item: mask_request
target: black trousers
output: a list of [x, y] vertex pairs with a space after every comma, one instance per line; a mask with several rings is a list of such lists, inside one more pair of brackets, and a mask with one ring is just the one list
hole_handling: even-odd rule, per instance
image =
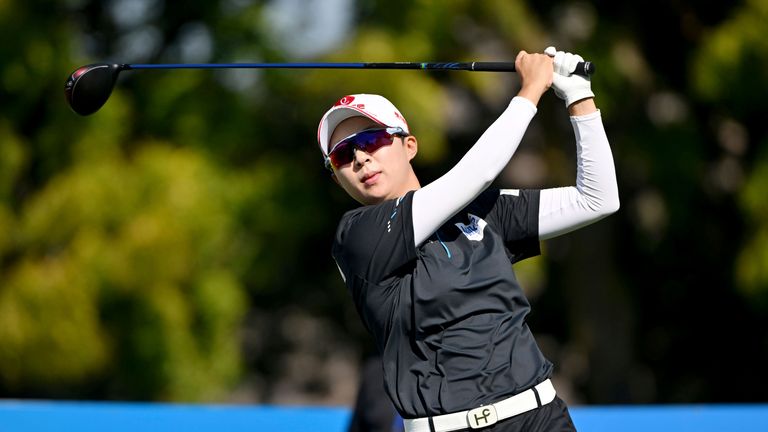
[[576, 430], [565, 403], [558, 396], [552, 402], [539, 408], [499, 422], [492, 426], [477, 430], [484, 432], [575, 432]]

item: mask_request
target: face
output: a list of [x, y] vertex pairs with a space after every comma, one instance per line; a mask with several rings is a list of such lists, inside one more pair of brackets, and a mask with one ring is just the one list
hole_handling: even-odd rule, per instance
[[[410, 163], [417, 151], [417, 143], [415, 137], [395, 137], [392, 145], [386, 145], [370, 153], [357, 149], [352, 162], [334, 169], [336, 182], [353, 198], [364, 205], [374, 204], [401, 196], [412, 189], [418, 189], [419, 185]], [[341, 122], [334, 131], [330, 139], [332, 151], [334, 145], [343, 139], [362, 130], [381, 127], [381, 125], [365, 117], [352, 117]]]

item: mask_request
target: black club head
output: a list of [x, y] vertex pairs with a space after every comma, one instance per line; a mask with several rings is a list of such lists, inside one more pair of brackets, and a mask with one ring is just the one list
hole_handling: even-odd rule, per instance
[[71, 108], [77, 113], [84, 116], [92, 114], [102, 107], [109, 97], [113, 89], [119, 73], [124, 68], [118, 64], [91, 64], [79, 68], [70, 75], [65, 84], [65, 97]]

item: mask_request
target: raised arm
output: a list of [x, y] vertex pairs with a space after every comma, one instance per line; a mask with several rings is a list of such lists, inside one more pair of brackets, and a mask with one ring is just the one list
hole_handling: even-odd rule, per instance
[[595, 222], [617, 211], [619, 207], [619, 198], [615, 170], [611, 151], [599, 112], [591, 98], [577, 102], [569, 108], [577, 146], [577, 172], [575, 186], [547, 189], [541, 190], [539, 213], [539, 238], [543, 240], [558, 236]]
[[507, 164], [516, 150], [531, 120], [536, 112], [536, 106], [541, 96], [551, 85], [553, 72], [552, 59], [543, 54], [531, 54], [521, 51], [517, 56], [515, 64], [522, 81], [521, 89], [504, 112], [483, 134], [457, 165], [438, 179], [415, 192], [413, 199], [413, 207], [414, 241], [417, 246], [430, 237], [441, 225], [475, 198], [493, 182]]
[[554, 58], [555, 75], [553, 81], [556, 94], [565, 101], [569, 111], [577, 145], [577, 173], [575, 186], [541, 190], [540, 198], [539, 219], [539, 238], [543, 240], [561, 235], [592, 223], [617, 211], [619, 207], [618, 189], [612, 154], [599, 112], [595, 105], [589, 79], [575, 75], [571, 75], [577, 63], [583, 60], [579, 56], [548, 48], [546, 52]]

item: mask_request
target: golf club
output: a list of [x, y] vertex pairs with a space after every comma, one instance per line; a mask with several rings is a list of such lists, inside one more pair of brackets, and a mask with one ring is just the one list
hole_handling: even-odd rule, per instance
[[[170, 64], [90, 64], [76, 69], [67, 79], [65, 85], [65, 97], [73, 111], [83, 116], [89, 115], [95, 112], [105, 104], [115, 86], [119, 73], [125, 70], [150, 69], [364, 69], [417, 70], [454, 70], [500, 72], [515, 72], [514, 62], [469, 62], [435, 63], [395, 62], [393, 63], [244, 63]], [[575, 73], [584, 76], [592, 75], [596, 71], [593, 63], [586, 61], [578, 64]]]

